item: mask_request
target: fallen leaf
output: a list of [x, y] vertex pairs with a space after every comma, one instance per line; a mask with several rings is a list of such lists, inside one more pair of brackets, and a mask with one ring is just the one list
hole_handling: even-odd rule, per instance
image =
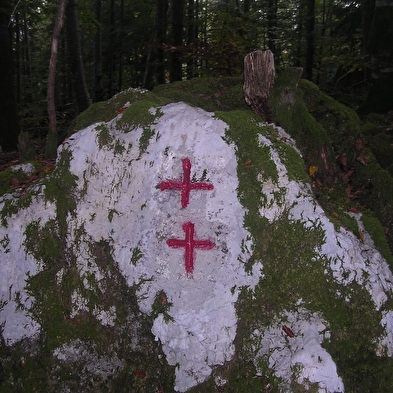
[[311, 165], [310, 167], [309, 165], [309, 175], [313, 177], [318, 173], [318, 167], [316, 166]]
[[351, 207], [347, 210], [350, 212], [355, 213], [359, 213], [359, 210], [358, 209], [354, 207]]
[[252, 161], [250, 160], [246, 160], [248, 161], [244, 162], [243, 166], [245, 166], [250, 165]]
[[21, 182], [19, 181], [15, 178], [11, 178], [10, 183], [12, 187], [17, 187], [21, 185]]
[[364, 165], [365, 165], [369, 164], [371, 160], [370, 159], [369, 157], [364, 155], [361, 155], [356, 159], [360, 162]]
[[288, 326], [284, 325], [283, 324], [282, 329], [289, 337], [293, 338], [295, 336], [293, 332]]
[[140, 370], [135, 370], [134, 372], [134, 376], [138, 378], [142, 379], [146, 377], [146, 373]]
[[358, 231], [359, 233], [359, 237], [362, 242], [364, 242], [364, 239], [365, 235], [363, 231]]
[[357, 139], [355, 142], [355, 146], [356, 150], [361, 151], [366, 149], [367, 147], [366, 142], [361, 139]]

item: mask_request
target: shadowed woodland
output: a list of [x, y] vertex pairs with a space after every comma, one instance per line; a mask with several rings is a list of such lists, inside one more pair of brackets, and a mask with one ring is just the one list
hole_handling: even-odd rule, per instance
[[[27, 132], [33, 140], [44, 140], [51, 129], [55, 134], [53, 144], [59, 143], [67, 135], [69, 124], [74, 117], [95, 102], [106, 100], [129, 86], [151, 89], [160, 84], [201, 77], [241, 76], [243, 72], [243, 59], [250, 51], [270, 49], [273, 53], [277, 72], [289, 66], [304, 68], [303, 76], [318, 85], [321, 90], [365, 114], [372, 112], [385, 113], [393, 109], [392, 77], [393, 6], [380, 0], [345, 1], [323, 0], [149, 0], [145, 1], [135, 0], [63, 0], [59, 1], [25, 0], [0, 0], [0, 7], [0, 118], [0, 144], [4, 152], [16, 150], [19, 132]], [[53, 150], [46, 155], [55, 155]]]

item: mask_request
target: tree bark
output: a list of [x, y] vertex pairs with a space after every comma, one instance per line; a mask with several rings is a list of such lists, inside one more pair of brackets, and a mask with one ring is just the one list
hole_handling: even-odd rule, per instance
[[393, 2], [382, 0], [376, 0], [374, 12], [367, 47], [371, 60], [371, 68], [372, 72], [370, 86], [367, 98], [361, 107], [359, 111], [364, 113], [375, 112], [383, 113], [393, 109], [393, 50]]
[[102, 80], [102, 43], [101, 20], [101, 16], [102, 0], [95, 0], [94, 5], [95, 15], [97, 23], [97, 30], [95, 35], [94, 46], [94, 98], [95, 102], [103, 100], [104, 96]]
[[56, 157], [57, 145], [58, 141], [57, 140], [56, 108], [55, 99], [55, 86], [56, 64], [57, 60], [59, 36], [64, 23], [65, 9], [68, 0], [60, 0], [59, 6], [56, 17], [54, 29], [51, 42], [51, 53], [49, 65], [49, 69], [47, 93], [47, 100], [49, 123], [49, 130], [46, 142], [45, 154], [46, 158], [52, 158]]
[[157, 21], [158, 21], [156, 33], [157, 55], [156, 59], [155, 82], [156, 85], [165, 83], [165, 57], [163, 45], [166, 41], [167, 29], [167, 18], [168, 4], [168, 0], [157, 0]]
[[66, 31], [68, 48], [68, 52], [71, 75], [79, 112], [86, 110], [91, 105], [91, 101], [86, 82], [82, 57], [79, 26], [78, 9], [76, 0], [68, 0], [66, 8]]
[[14, 85], [14, 69], [11, 38], [8, 26], [11, 14], [11, 4], [9, 0], [0, 0], [0, 120], [0, 148], [7, 151], [16, 149], [18, 140], [18, 136], [20, 129]]
[[182, 66], [181, 51], [180, 49], [183, 44], [183, 38], [184, 16], [184, 0], [172, 0], [172, 46], [175, 48], [171, 54], [170, 75], [170, 82], [178, 81], [182, 81]]
[[276, 55], [276, 59], [278, 58], [277, 53], [276, 43], [277, 37], [277, 0], [269, 0], [268, 4], [267, 13], [267, 31], [268, 45], [269, 51], [270, 49], [275, 57]]
[[307, 5], [306, 28], [306, 55], [305, 74], [305, 78], [311, 81], [313, 76], [313, 68], [315, 47], [314, 43], [315, 41], [314, 37], [315, 17], [315, 0], [307, 0]]
[[246, 56], [244, 60], [244, 97], [248, 105], [267, 122], [272, 122], [272, 115], [268, 105], [268, 96], [273, 86], [276, 74], [275, 75], [274, 58], [273, 54], [270, 50], [264, 51], [257, 50]]

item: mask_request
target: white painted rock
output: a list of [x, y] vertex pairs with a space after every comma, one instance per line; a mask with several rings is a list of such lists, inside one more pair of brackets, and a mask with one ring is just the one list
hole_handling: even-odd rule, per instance
[[[95, 124], [73, 135], [59, 149], [59, 161], [69, 156], [69, 172], [75, 176], [75, 205], [63, 218], [66, 229], [67, 250], [87, 290], [95, 283], [99, 285], [105, 274], [97, 264], [90, 245], [104, 240], [111, 246], [111, 257], [129, 286], [135, 288], [140, 311], [147, 316], [153, 316], [151, 331], [160, 344], [169, 364], [176, 366], [174, 390], [183, 392], [209, 379], [214, 369], [232, 359], [236, 351], [235, 344], [239, 314], [235, 308], [242, 288], [248, 288], [251, 294], [257, 284], [262, 288], [265, 277], [263, 257], [246, 270], [255, 242], [255, 234], [243, 225], [247, 210], [240, 202], [238, 192], [239, 188], [237, 146], [227, 138], [226, 131], [229, 126], [211, 114], [179, 102], [150, 110], [157, 116], [150, 128], [146, 126], [118, 130], [117, 124], [123, 114], [106, 123]], [[263, 200], [255, 200], [261, 219], [271, 224], [284, 216], [309, 228], [316, 226], [326, 233], [318, 249], [320, 260], [329, 261], [328, 276], [342, 286], [355, 282], [366, 288], [378, 313], [392, 293], [393, 279], [391, 271], [368, 237], [362, 242], [344, 228], [335, 228], [313, 198], [310, 186], [290, 177], [281, 156], [273, 143], [284, 136], [289, 149], [296, 149], [292, 140], [283, 130], [270, 126], [268, 134], [262, 131], [266, 125], [261, 125], [258, 149], [269, 149], [270, 159], [276, 167], [278, 178], [268, 178], [261, 172], [254, 187], [262, 190]], [[321, 344], [330, 338], [330, 323], [321, 309], [317, 312], [307, 310], [307, 303], [298, 298], [297, 311], [293, 311], [293, 304], [276, 315], [269, 327], [261, 325], [251, 330], [249, 339], [257, 372], [262, 358], [276, 376], [282, 378], [282, 391], [289, 387], [295, 365], [301, 369], [296, 376], [298, 383], [316, 383], [321, 392], [344, 392], [344, 385], [332, 358]], [[37, 186], [30, 205], [6, 216], [0, 229], [0, 258], [2, 262], [0, 323], [5, 344], [11, 346], [27, 338], [35, 339], [41, 330], [40, 319], [28, 312], [37, 299], [25, 288], [27, 277], [37, 275], [46, 265], [29, 248], [24, 228], [35, 222], [42, 227], [56, 216], [56, 201], [48, 200], [44, 187]], [[89, 311], [102, 326], [113, 327], [118, 323], [116, 303], [110, 307], [91, 304], [81, 288], [77, 287], [72, 290], [70, 319]], [[393, 311], [384, 310], [379, 321], [385, 333], [379, 338], [378, 352], [392, 355]], [[81, 356], [80, 341], [72, 341], [53, 349], [53, 356], [62, 361]], [[112, 361], [105, 360], [106, 377], [123, 366], [123, 361], [114, 355]], [[56, 279], [59, 286], [62, 282], [64, 269], [59, 268]], [[165, 310], [157, 313], [154, 309], [157, 298]], [[282, 325], [291, 326], [289, 336], [283, 332]], [[11, 196], [4, 196], [2, 206], [7, 206]], [[216, 375], [222, 385], [226, 380]], [[360, 215], [354, 217], [361, 222]]]

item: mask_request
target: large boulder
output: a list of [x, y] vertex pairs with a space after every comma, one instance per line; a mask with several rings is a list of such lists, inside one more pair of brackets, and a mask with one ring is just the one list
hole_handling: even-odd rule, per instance
[[2, 195], [0, 236], [1, 284], [0, 323], [1, 329], [0, 366], [0, 391], [91, 392], [203, 392], [318, 391], [322, 392], [387, 391], [393, 386], [391, 375], [393, 348], [393, 276], [388, 263], [390, 251], [379, 252], [365, 222], [383, 230], [372, 212], [346, 201], [327, 214], [320, 204], [314, 188], [318, 185], [291, 135], [277, 125], [261, 123], [257, 116], [241, 104], [233, 110], [211, 112], [132, 88], [109, 101], [92, 107], [77, 120], [78, 131], [61, 144], [55, 169], [30, 189]]

